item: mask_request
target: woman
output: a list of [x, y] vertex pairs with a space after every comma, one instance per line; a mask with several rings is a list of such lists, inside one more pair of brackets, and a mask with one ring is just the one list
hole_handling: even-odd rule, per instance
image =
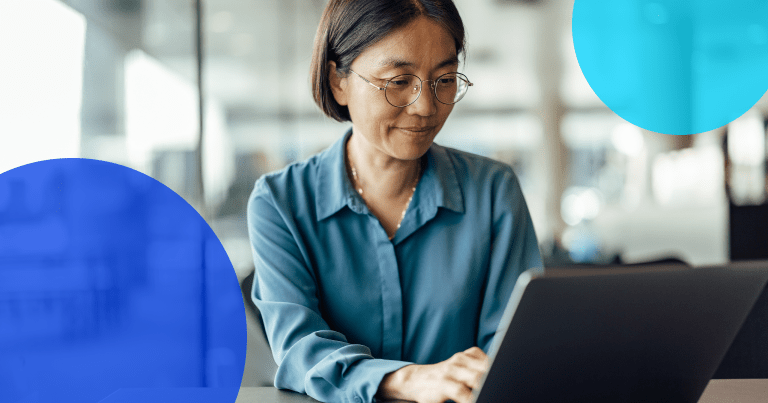
[[514, 283], [521, 271], [542, 265], [533, 228], [517, 179], [508, 165], [432, 143], [454, 106], [471, 84], [456, 71], [464, 48], [464, 28], [454, 4], [449, 0], [329, 0], [316, 36], [311, 75], [315, 99], [327, 116], [352, 123], [352, 129], [330, 147], [309, 159], [258, 179], [248, 205], [249, 228], [256, 270], [252, 299], [263, 316], [265, 330], [278, 366], [274, 386], [305, 393], [321, 401], [368, 402], [376, 398], [433, 402], [448, 400], [467, 402], [487, 368], [487, 353]]

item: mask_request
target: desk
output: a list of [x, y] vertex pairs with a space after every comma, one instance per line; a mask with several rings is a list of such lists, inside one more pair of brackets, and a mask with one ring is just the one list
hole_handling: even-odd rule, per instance
[[[734, 380], [713, 380], [709, 383], [698, 403], [765, 403], [768, 399], [768, 379], [738, 379]], [[291, 392], [282, 391], [269, 387], [242, 387], [235, 403], [254, 403], [258, 402], [289, 403], [311, 403], [317, 401], [307, 396]]]
[[698, 403], [758, 403], [765, 402], [768, 397], [768, 379], [737, 379], [733, 380], [711, 380]]

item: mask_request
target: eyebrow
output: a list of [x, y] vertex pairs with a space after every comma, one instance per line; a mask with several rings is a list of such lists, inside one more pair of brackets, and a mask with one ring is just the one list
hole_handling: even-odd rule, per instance
[[[391, 57], [384, 60], [380, 63], [380, 66], [385, 67], [399, 68], [404, 67], [414, 67], [416, 63], [409, 61], [396, 57]], [[435, 69], [439, 69], [447, 66], [454, 65], [458, 65], [459, 61], [457, 55], [453, 55], [438, 64]]]

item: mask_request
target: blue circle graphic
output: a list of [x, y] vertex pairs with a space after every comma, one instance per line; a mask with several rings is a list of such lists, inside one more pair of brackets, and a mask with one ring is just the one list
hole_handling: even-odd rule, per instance
[[751, 108], [768, 91], [768, 2], [761, 0], [622, 0], [613, 1], [592, 0], [575, 0], [572, 18], [573, 43], [581, 70], [592, 89], [609, 108], [629, 122], [651, 131], [676, 135], [699, 133], [715, 129], [731, 122]]
[[194, 401], [230, 403], [235, 402], [245, 366], [246, 326], [242, 295], [232, 264], [215, 234], [195, 209], [169, 188], [141, 173], [116, 164], [86, 159], [56, 159], [29, 164], [0, 174], [0, 402], [141, 402]]

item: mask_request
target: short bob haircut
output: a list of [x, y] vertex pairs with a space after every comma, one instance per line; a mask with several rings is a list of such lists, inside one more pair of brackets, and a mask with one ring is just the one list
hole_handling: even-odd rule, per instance
[[310, 71], [310, 77], [314, 99], [325, 115], [340, 122], [351, 121], [348, 108], [337, 103], [331, 91], [329, 76], [331, 60], [336, 63], [337, 72], [345, 76], [349, 73], [350, 64], [367, 48], [382, 39], [392, 31], [406, 25], [420, 16], [426, 16], [444, 27], [455, 41], [457, 56], [465, 52], [465, 33], [463, 23], [452, 0], [330, 0], [324, 11], [316, 34]]

